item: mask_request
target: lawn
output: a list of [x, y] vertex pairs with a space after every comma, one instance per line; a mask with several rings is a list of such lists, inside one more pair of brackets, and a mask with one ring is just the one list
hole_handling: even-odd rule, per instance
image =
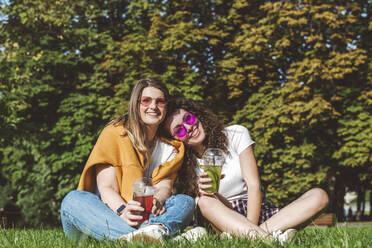
[[[372, 247], [372, 227], [334, 227], [332, 228], [307, 228], [298, 232], [294, 239], [289, 243], [283, 246], [277, 243], [268, 243], [262, 240], [257, 240], [253, 242], [245, 239], [220, 239], [215, 235], [209, 235], [204, 239], [198, 241], [192, 245], [187, 242], [180, 242], [178, 243], [171, 241], [164, 242], [162, 246], [171, 248], [176, 247], [211, 247], [215, 248], [220, 247], [278, 247], [338, 247]], [[129, 244], [122, 242], [99, 241], [91, 239], [87, 239], [77, 244], [71, 243], [64, 235], [62, 229], [0, 229], [0, 247], [34, 248], [51, 247], [59, 247], [63, 248], [74, 247], [89, 247], [93, 248], [114, 247], [158, 247], [159, 245], [154, 243], [150, 244], [142, 243], [138, 242]]]

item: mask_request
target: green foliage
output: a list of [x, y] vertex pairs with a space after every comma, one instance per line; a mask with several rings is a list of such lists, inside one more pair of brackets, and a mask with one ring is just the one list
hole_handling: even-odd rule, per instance
[[[329, 149], [322, 140], [328, 135], [325, 126], [337, 117], [337, 113], [331, 110], [331, 106], [318, 96], [312, 94], [308, 87], [300, 84], [287, 82], [283, 87], [267, 83], [265, 87], [261, 87], [259, 91], [251, 96], [243, 108], [236, 113], [234, 122], [243, 124], [249, 128], [256, 143], [255, 150], [257, 162], [260, 167], [262, 181], [267, 187], [269, 197], [277, 203], [287, 203], [300, 193], [307, 190], [315, 185], [320, 185], [325, 179], [327, 168], [322, 162], [327, 160], [325, 152]], [[283, 187], [287, 190], [279, 190]]]
[[[68, 0], [58, 1], [10, 1], [0, 6], [0, 12], [5, 18], [0, 19], [0, 159], [1, 197], [4, 203], [9, 200], [19, 205], [29, 225], [58, 224], [58, 209], [65, 194], [76, 187], [81, 171], [99, 132], [107, 122], [126, 111], [131, 88], [138, 79], [149, 76], [160, 78], [168, 87], [172, 94], [206, 102], [225, 122], [241, 123], [248, 127], [256, 143], [255, 152], [268, 195], [281, 206], [309, 188], [325, 183], [329, 174], [337, 172], [339, 183], [345, 186], [356, 185], [371, 186], [371, 92], [372, 72], [371, 51], [371, 3], [367, 1], [258, 1], [120, 1], [76, 1]], [[357, 175], [349, 178], [350, 170]]]
[[[363, 189], [365, 190], [371, 187], [372, 183], [372, 142], [371, 144], [372, 136], [372, 71], [372, 60], [369, 56], [361, 71], [352, 75], [347, 84], [338, 89], [343, 100], [341, 106], [342, 117], [339, 121], [339, 126], [337, 132], [340, 138], [340, 148], [333, 153], [333, 157], [339, 161], [339, 165], [345, 167], [349, 173], [348, 178], [345, 183], [351, 190]], [[369, 6], [365, 17], [360, 20], [364, 24], [359, 27], [358, 32], [360, 36], [360, 46], [363, 46], [368, 54], [372, 53], [372, 46], [369, 41], [372, 37], [371, 31], [372, 29], [370, 16], [371, 14], [371, 7]]]
[[[371, 152], [370, 143], [370, 111], [355, 103], [357, 95], [348, 94], [342, 90], [351, 90], [352, 80], [365, 65], [367, 60], [366, 51], [362, 46], [350, 46], [351, 43], [357, 41], [359, 37], [357, 21], [360, 16], [361, 6], [346, 1], [342, 4], [305, 1], [301, 4], [289, 2], [266, 2], [259, 7], [260, 15], [265, 17], [248, 27], [246, 23], [242, 21], [242, 27], [231, 46], [234, 52], [228, 56], [222, 66], [228, 69], [230, 60], [236, 62], [230, 70], [235, 70], [236, 78], [240, 78], [242, 82], [236, 81], [231, 83], [230, 98], [244, 99], [247, 94], [251, 94], [241, 109], [236, 112], [233, 123], [244, 123], [251, 131], [256, 141], [256, 153], [262, 172], [262, 179], [268, 186], [268, 194], [279, 203], [287, 203], [300, 193], [325, 181], [328, 174], [336, 170], [343, 174], [342, 165], [364, 167], [368, 166]], [[360, 139], [358, 144], [352, 142], [342, 147], [341, 140], [346, 139]], [[350, 128], [349, 116], [354, 109], [354, 130]], [[346, 160], [340, 155], [345, 153], [345, 149], [351, 152]], [[357, 91], [364, 90], [358, 83]], [[351, 144], [358, 146], [351, 150]], [[366, 176], [365, 168], [361, 174]], [[245, 90], [245, 84], [251, 86]]]
[[[0, 67], [4, 69], [1, 78], [1, 89], [5, 115], [2, 119], [4, 123], [5, 145], [3, 149], [2, 174], [9, 175], [7, 184], [14, 190], [17, 203], [21, 208], [28, 224], [58, 224], [58, 212], [61, 200], [67, 192], [76, 187], [81, 167], [88, 155], [100, 128], [104, 125], [105, 120], [101, 118], [102, 111], [98, 105], [107, 95], [101, 96], [96, 92], [103, 92], [105, 88], [98, 79], [94, 85], [90, 83], [92, 72], [104, 55], [93, 51], [103, 49], [102, 38], [97, 36], [97, 30], [93, 29], [95, 25], [87, 20], [78, 23], [75, 15], [84, 7], [80, 3], [58, 2], [67, 6], [51, 6], [42, 0], [38, 2], [11, 3], [2, 11], [9, 16], [7, 23], [2, 24], [4, 32], [2, 38], [4, 50], [1, 54], [3, 59]], [[92, 13], [92, 19], [98, 13]]]

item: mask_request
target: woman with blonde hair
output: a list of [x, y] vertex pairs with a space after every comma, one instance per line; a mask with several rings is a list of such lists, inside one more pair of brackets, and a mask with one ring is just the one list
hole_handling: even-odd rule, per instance
[[[68, 237], [74, 240], [80, 240], [84, 235], [92, 236], [98, 239], [121, 239], [129, 241], [138, 237], [149, 239], [161, 240], [163, 236], [175, 234], [183, 229], [191, 221], [194, 204], [193, 199], [185, 194], [172, 195], [173, 182], [182, 163], [184, 152], [184, 147], [182, 142], [164, 138], [159, 135], [158, 128], [165, 118], [169, 94], [165, 84], [151, 78], [146, 78], [138, 81], [132, 91], [127, 114], [107, 124], [101, 133], [84, 167], [77, 190], [71, 192], [63, 199], [61, 207], [61, 218], [64, 231]], [[139, 202], [133, 200], [133, 184], [137, 178], [143, 178], [147, 181], [152, 182], [156, 190], [154, 196], [153, 205], [149, 219], [143, 222], [140, 214], [144, 209]]]

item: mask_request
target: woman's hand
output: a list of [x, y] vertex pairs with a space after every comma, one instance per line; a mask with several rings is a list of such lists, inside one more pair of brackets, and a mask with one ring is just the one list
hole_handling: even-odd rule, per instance
[[152, 213], [156, 216], [163, 214], [166, 210], [164, 206], [165, 201], [171, 196], [172, 192], [173, 184], [173, 180], [169, 179], [165, 179], [154, 185], [156, 191], [154, 195], [153, 206], [151, 210]]
[[123, 219], [128, 223], [128, 225], [135, 227], [139, 225], [143, 217], [140, 215], [138, 214], [144, 211], [144, 209], [145, 208], [141, 207], [141, 203], [136, 201], [135, 201], [132, 200], [127, 203], [126, 207], [123, 211], [123, 213], [119, 216]]
[[[212, 187], [212, 186], [213, 185], [209, 184], [212, 180], [213, 179], [209, 178], [207, 173], [206, 172], [202, 172], [199, 177], [198, 182], [199, 193], [202, 195], [211, 196], [215, 194], [213, 193], [207, 192], [205, 191]], [[221, 179], [223, 179], [225, 175], [223, 174], [221, 174]]]
[[157, 216], [163, 214], [165, 211], [164, 202], [162, 202], [156, 198], [154, 198], [153, 201], [153, 206], [151, 210], [151, 212], [155, 215], [153, 216]]
[[212, 186], [213, 185], [209, 184], [212, 180], [213, 179], [209, 178], [207, 173], [206, 172], [202, 172], [199, 177], [198, 182], [199, 193], [202, 195], [212, 196], [214, 194], [205, 191], [212, 187]]
[[[116, 175], [115, 168], [110, 165], [96, 165], [96, 172], [97, 186], [101, 196], [102, 201], [114, 212], [116, 213], [116, 209], [124, 203], [122, 198], [119, 193], [119, 187], [116, 180]], [[126, 208], [122, 212], [120, 216], [123, 219], [131, 226], [137, 226], [142, 218], [142, 216], [138, 214], [144, 211], [144, 209], [139, 202], [134, 201], [130, 201], [126, 204]]]

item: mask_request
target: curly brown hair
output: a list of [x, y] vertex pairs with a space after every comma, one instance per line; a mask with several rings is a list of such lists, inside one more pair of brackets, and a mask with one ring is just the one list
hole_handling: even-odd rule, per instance
[[[229, 154], [227, 146], [228, 146], [228, 141], [226, 133], [224, 131], [224, 124], [220, 122], [219, 118], [204, 104], [201, 102], [181, 98], [177, 98], [169, 101], [167, 105], [167, 110], [166, 119], [176, 114], [181, 109], [191, 113], [196, 116], [201, 123], [203, 127], [206, 137], [203, 143], [205, 149], [210, 148], [217, 148], [222, 149], [227, 156]], [[179, 172], [174, 186], [177, 193], [183, 193], [192, 196], [196, 196], [198, 191], [196, 183], [197, 179], [195, 168], [197, 165], [196, 158], [197, 154], [190, 147], [186, 146], [183, 164]], [[170, 138], [172, 138], [170, 134], [162, 124], [161, 131]]]

